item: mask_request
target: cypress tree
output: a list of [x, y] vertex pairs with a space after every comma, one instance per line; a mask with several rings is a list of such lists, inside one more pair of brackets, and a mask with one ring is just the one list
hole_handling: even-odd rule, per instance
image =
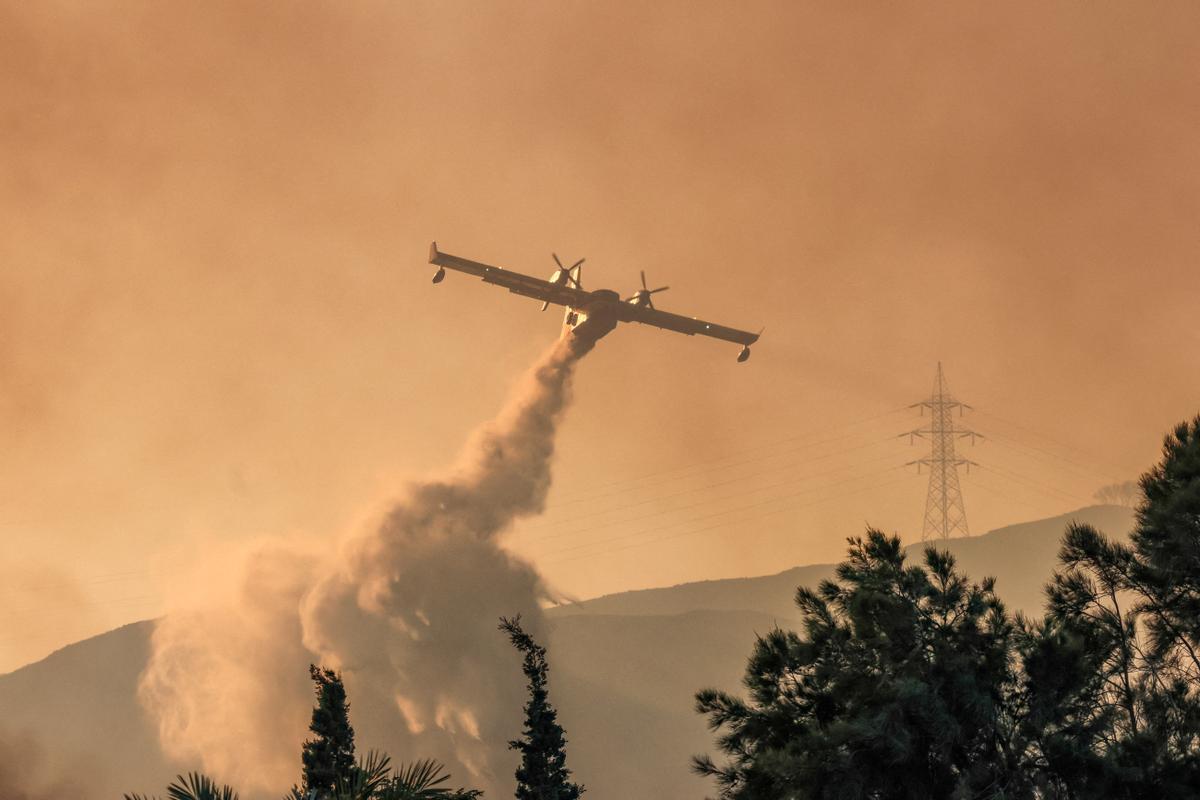
[[304, 742], [302, 753], [303, 775], [303, 789], [306, 796], [326, 797], [332, 796], [340, 782], [351, 779], [355, 768], [354, 732], [349, 720], [349, 706], [341, 676], [333, 671], [310, 665], [310, 674], [315, 685], [316, 703], [313, 709], [310, 730], [315, 736]]
[[558, 723], [556, 711], [549, 702], [547, 683], [548, 666], [545, 648], [538, 645], [521, 627], [519, 615], [513, 619], [501, 618], [500, 630], [507, 633], [513, 646], [523, 654], [523, 671], [528, 680], [529, 699], [525, 706], [525, 720], [522, 739], [509, 742], [510, 748], [519, 751], [523, 758], [516, 772], [517, 786], [515, 796], [518, 800], [577, 800], [584, 791], [582, 787], [570, 781], [570, 771], [566, 766], [565, 737], [563, 729]]

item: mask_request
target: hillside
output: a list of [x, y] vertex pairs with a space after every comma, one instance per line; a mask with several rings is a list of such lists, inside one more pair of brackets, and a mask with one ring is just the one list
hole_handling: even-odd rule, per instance
[[[1101, 504], [1056, 517], [1004, 527], [979, 536], [936, 543], [939, 548], [951, 551], [964, 571], [976, 579], [991, 575], [997, 579], [998, 592], [1011, 608], [1035, 615], [1042, 606], [1042, 587], [1055, 560], [1062, 532], [1071, 521], [1085, 522], [1110, 535], [1126, 535], [1134, 522], [1131, 509]], [[669, 587], [617, 593], [554, 608], [551, 616], [573, 616], [587, 614], [623, 615], [678, 614], [700, 609], [723, 610], [749, 610], [784, 619], [794, 616], [793, 595], [797, 585], [812, 585], [833, 575], [833, 563], [797, 567], [769, 576], [696, 582]], [[908, 546], [909, 559], [921, 559], [922, 544]]]
[[0, 677], [0, 732], [11, 748], [35, 755], [37, 772], [55, 778], [87, 774], [86, 784], [95, 789], [95, 797], [117, 797], [141, 784], [129, 784], [130, 779], [141, 782], [155, 778], [161, 786], [164, 770], [155, 734], [136, 701], [136, 682], [149, 653], [149, 639], [154, 623], [143, 620], [59, 649], [43, 660]]
[[[706, 782], [688, 773], [688, 757], [711, 748], [711, 736], [692, 708], [692, 694], [704, 685], [736, 690], [755, 633], [795, 623], [791, 598], [798, 584], [812, 584], [832, 574], [832, 565], [813, 565], [755, 578], [699, 582], [666, 588], [616, 594], [550, 610], [553, 692], [571, 743], [570, 762], [593, 800], [653, 797], [665, 800], [701, 797], [710, 790]], [[42, 742], [50, 770], [61, 774], [85, 770], [96, 797], [118, 797], [126, 790], [159, 790], [176, 771], [197, 765], [168, 765], [159, 751], [152, 728], [136, 703], [136, 681], [147, 656], [151, 622], [140, 622], [67, 647], [41, 661], [0, 677], [0, 717], [10, 738], [16, 733]], [[1101, 505], [1056, 518], [1007, 527], [979, 537], [947, 543], [971, 576], [995, 575], [1000, 593], [1012, 607], [1034, 613], [1040, 608], [1040, 589], [1050, 572], [1064, 526], [1072, 519], [1089, 522], [1111, 534], [1127, 532], [1133, 519], [1128, 509]]]

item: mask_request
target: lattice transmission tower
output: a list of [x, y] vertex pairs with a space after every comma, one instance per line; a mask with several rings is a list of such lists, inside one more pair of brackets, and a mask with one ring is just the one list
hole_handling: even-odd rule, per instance
[[919, 408], [923, 417], [927, 409], [930, 413], [929, 426], [916, 429], [905, 433], [913, 444], [917, 438], [930, 441], [931, 449], [929, 456], [907, 463], [917, 466], [919, 474], [924, 466], [929, 469], [929, 481], [922, 536], [923, 541], [933, 538], [949, 539], [954, 533], [970, 536], [958, 475], [958, 466], [969, 468], [976, 463], [956, 455], [955, 440], [970, 438], [972, 445], [981, 435], [971, 430], [955, 426], [955, 411], [961, 416], [970, 406], [954, 399], [949, 391], [939, 361], [932, 395], [927, 399], [914, 404], [909, 408]]

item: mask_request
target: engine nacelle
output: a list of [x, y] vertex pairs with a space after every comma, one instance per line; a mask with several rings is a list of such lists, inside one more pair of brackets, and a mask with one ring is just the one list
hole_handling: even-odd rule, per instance
[[742, 363], [749, 359], [751, 352], [749, 346], [744, 346], [740, 352], [737, 358], [737, 362]]
[[443, 281], [446, 275], [444, 268], [439, 267], [432, 279], [432, 283], [437, 284]]

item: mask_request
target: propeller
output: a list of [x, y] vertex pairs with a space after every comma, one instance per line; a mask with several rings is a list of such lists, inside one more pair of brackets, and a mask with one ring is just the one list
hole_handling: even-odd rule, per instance
[[[564, 266], [558, 256], [552, 252], [552, 256], [558, 268], [559, 273], [565, 273], [566, 278], [568, 285], [572, 284], [577, 288], [583, 289], [579, 279], [575, 271], [585, 262], [585, 258], [580, 259], [568, 268]], [[552, 277], [558, 278], [558, 273]]]
[[[581, 266], [585, 261], [584, 257], [580, 259], [568, 268], [564, 266], [556, 253], [552, 252], [552, 256], [558, 268], [555, 274], [550, 277], [551, 283], [557, 283], [560, 277], [565, 275], [565, 285], [570, 286], [573, 284], [575, 288], [582, 290], [580, 278]], [[550, 304], [549, 301], [544, 301], [541, 310], [545, 311]]]
[[574, 284], [576, 288], [583, 289], [580, 281], [581, 271], [577, 272], [586, 260], [582, 257], [570, 267], [567, 272], [569, 280]]
[[640, 272], [642, 289], [638, 291], [632, 296], [627, 298], [626, 302], [632, 302], [638, 305], [643, 305], [654, 308], [651, 296], [655, 293], [661, 292], [671, 288], [668, 286], [659, 287], [653, 290], [648, 289], [644, 270]]

